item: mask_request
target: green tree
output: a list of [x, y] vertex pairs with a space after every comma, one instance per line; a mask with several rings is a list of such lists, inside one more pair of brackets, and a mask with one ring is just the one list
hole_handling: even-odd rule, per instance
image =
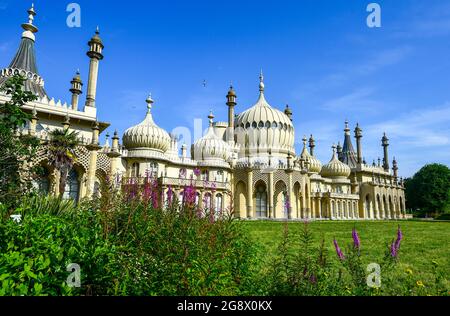
[[31, 164], [40, 143], [38, 139], [26, 133], [22, 133], [21, 130], [31, 118], [31, 115], [27, 113], [23, 110], [23, 106], [27, 103], [35, 100], [37, 97], [32, 93], [23, 89], [25, 78], [16, 74], [8, 80], [0, 89], [0, 91], [10, 97], [9, 101], [0, 104], [0, 202], [5, 204], [8, 207], [14, 207], [20, 197], [29, 192], [32, 186], [31, 183], [35, 169]]
[[450, 170], [447, 166], [440, 164], [428, 164], [423, 167], [410, 179], [405, 182], [407, 203], [408, 207], [422, 216], [426, 214], [437, 215], [446, 212], [450, 210]]
[[78, 137], [78, 133], [74, 131], [71, 132], [67, 129], [54, 129], [50, 134], [50, 140], [47, 147], [47, 153], [49, 165], [56, 169], [60, 173], [59, 186], [59, 194], [61, 198], [64, 193], [68, 174], [76, 161], [75, 149], [79, 144]]

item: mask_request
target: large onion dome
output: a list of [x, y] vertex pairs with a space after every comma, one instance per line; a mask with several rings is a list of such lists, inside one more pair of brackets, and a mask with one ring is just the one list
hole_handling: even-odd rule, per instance
[[342, 162], [338, 160], [336, 153], [336, 146], [333, 145], [333, 154], [332, 158], [329, 163], [323, 166], [321, 171], [321, 175], [325, 177], [334, 178], [346, 178], [351, 174], [351, 170], [349, 166]]
[[229, 145], [219, 137], [216, 134], [214, 130], [213, 121], [214, 116], [211, 111], [208, 117], [209, 119], [209, 127], [205, 135], [201, 138], [196, 141], [193, 146], [193, 158], [196, 160], [211, 161], [216, 160], [227, 161], [231, 154], [231, 149]]
[[237, 143], [241, 145], [241, 151], [240, 156], [269, 156], [271, 152], [273, 156], [287, 157], [288, 153], [295, 155], [294, 144], [294, 127], [289, 117], [283, 112], [272, 107], [268, 103], [265, 98], [264, 93], [265, 88], [261, 72], [259, 88], [260, 94], [255, 105], [238, 115], [235, 121], [235, 133], [237, 137]]
[[307, 140], [305, 136], [303, 139], [303, 149], [301, 155], [300, 153], [300, 157], [304, 159], [309, 161], [309, 171], [313, 172], [314, 173], [320, 173], [320, 172], [322, 168], [322, 164], [316, 157], [312, 155], [308, 152], [306, 144]]
[[151, 109], [153, 102], [150, 95], [146, 101], [148, 110], [145, 119], [140, 123], [132, 127], [128, 128], [125, 132], [123, 136], [123, 144], [128, 150], [133, 149], [150, 149], [164, 153], [169, 147], [171, 139], [168, 133], [163, 129], [157, 126], [154, 121], [151, 113]]

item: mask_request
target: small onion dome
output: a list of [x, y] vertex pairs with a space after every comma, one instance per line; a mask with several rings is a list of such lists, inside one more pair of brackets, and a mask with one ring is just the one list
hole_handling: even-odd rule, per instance
[[300, 157], [304, 159], [304, 160], [308, 160], [310, 165], [309, 166], [309, 170], [314, 173], [320, 173], [322, 166], [321, 162], [315, 157], [308, 152], [306, 144], [307, 140], [305, 136], [303, 139], [303, 149], [301, 155], [300, 153]]
[[214, 133], [213, 120], [214, 117], [211, 112], [208, 117], [210, 122], [209, 128], [204, 136], [196, 141], [193, 146], [193, 155], [195, 160], [226, 160], [230, 157], [231, 149], [229, 145]]
[[141, 123], [126, 130], [123, 136], [123, 145], [128, 149], [152, 149], [161, 152], [165, 152], [169, 148], [171, 139], [168, 133], [163, 129], [157, 126], [154, 121], [151, 113], [151, 109], [153, 102], [150, 95], [146, 101], [148, 110], [145, 119]]
[[232, 96], [236, 97], [236, 93], [235, 90], [234, 90], [232, 85], [230, 85], [230, 88], [228, 92], [227, 97]]
[[351, 174], [351, 170], [349, 166], [342, 162], [338, 160], [337, 156], [336, 155], [336, 146], [333, 145], [333, 154], [332, 158], [329, 163], [323, 166], [321, 171], [321, 175], [325, 177], [335, 178], [339, 178], [343, 177], [346, 178]]
[[[95, 32], [95, 35], [91, 38], [90, 43], [95, 43], [100, 44], [102, 47], [103, 49], [103, 44], [101, 39], [99, 35], [100, 34], [98, 25]], [[90, 45], [92, 44], [88, 44]]]

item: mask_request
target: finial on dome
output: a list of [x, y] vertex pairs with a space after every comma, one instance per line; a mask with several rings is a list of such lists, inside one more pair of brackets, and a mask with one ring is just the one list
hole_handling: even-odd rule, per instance
[[208, 116], [210, 126], [214, 125], [213, 124], [213, 120], [215, 116], [214, 115], [211, 109], [210, 112]]
[[305, 149], [306, 147], [307, 141], [307, 137], [304, 135], [302, 139], [304, 147]]
[[333, 155], [334, 157], [336, 153], [336, 148], [337, 148], [335, 144], [333, 143], [332, 147]]
[[33, 3], [31, 7], [28, 11], [27, 9], [28, 17], [28, 22], [21, 25], [24, 30], [22, 37], [28, 38], [34, 41], [35, 39], [34, 33], [36, 33], [38, 32], [38, 28], [37, 27], [33, 25], [34, 18], [36, 15], [36, 13], [34, 9], [34, 5]]
[[36, 16], [36, 13], [34, 9], [34, 3], [32, 3], [31, 7], [27, 12], [29, 15], [29, 21], [28, 23], [32, 25], [33, 24], [34, 16]]
[[95, 33], [98, 35], [100, 34], [99, 27], [98, 25], [97, 25]]
[[153, 101], [152, 96], [150, 92], [146, 100], [148, 111], [149, 112], [150, 112], [153, 102], [154, 104], [154, 99]]
[[264, 80], [263, 71], [261, 67], [259, 79], [260, 79], [259, 87], [259, 91], [262, 92], [263, 92], [265, 87], [264, 82]]

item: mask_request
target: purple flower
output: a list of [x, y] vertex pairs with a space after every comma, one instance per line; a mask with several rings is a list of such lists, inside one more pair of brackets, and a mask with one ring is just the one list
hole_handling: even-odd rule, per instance
[[333, 240], [336, 251], [337, 254], [340, 260], [344, 260], [345, 258], [345, 257], [336, 240], [336, 239]]
[[392, 243], [390, 247], [390, 253], [393, 258], [397, 258], [398, 257], [398, 253], [400, 249], [401, 240], [403, 239], [403, 235], [399, 225], [398, 227], [397, 234], [397, 239], [394, 241]]
[[195, 168], [193, 172], [194, 172], [194, 175], [198, 177], [199, 176], [201, 172], [199, 168]]
[[315, 284], [317, 283], [317, 279], [315, 275], [313, 274], [312, 274], [309, 279], [309, 280], [311, 284]]
[[354, 241], [354, 247], [359, 250], [360, 248], [360, 239], [358, 233], [355, 228], [353, 228], [352, 233], [353, 243]]
[[398, 251], [395, 245], [395, 242], [393, 241], [390, 247], [390, 253], [393, 258], [397, 258], [398, 254]]
[[169, 184], [167, 194], [167, 201], [169, 208], [172, 204], [173, 198], [173, 190], [171, 186]]
[[195, 188], [193, 184], [191, 183], [190, 185], [185, 187], [183, 191], [183, 202], [187, 207], [192, 208], [194, 207], [196, 200], [196, 196], [197, 196]]

